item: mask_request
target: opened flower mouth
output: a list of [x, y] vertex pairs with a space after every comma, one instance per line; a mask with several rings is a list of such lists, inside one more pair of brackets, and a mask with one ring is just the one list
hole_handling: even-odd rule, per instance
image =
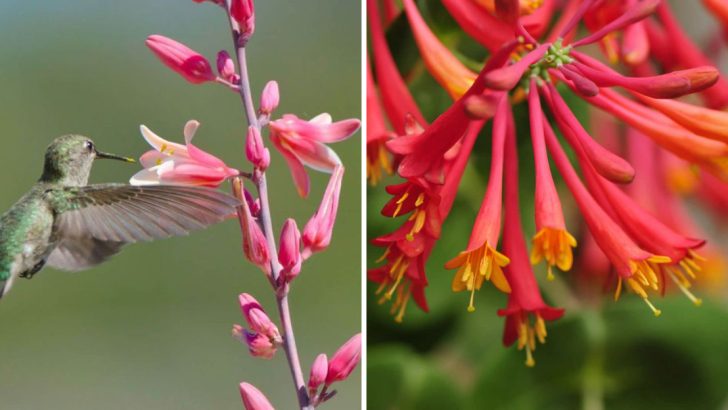
[[154, 149], [147, 152], [141, 156], [140, 162], [144, 169], [132, 177], [130, 181], [131, 185], [176, 184], [216, 187], [229, 178], [239, 175], [239, 171], [229, 167], [220, 159], [200, 149], [191, 143], [199, 124], [196, 120], [187, 121], [184, 130], [185, 145], [168, 141], [160, 137], [144, 125], [140, 126], [141, 134]]

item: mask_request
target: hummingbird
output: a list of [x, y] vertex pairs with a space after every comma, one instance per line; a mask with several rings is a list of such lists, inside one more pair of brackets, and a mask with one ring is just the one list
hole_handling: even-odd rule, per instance
[[120, 251], [125, 244], [183, 235], [193, 230], [202, 229], [219, 222], [234, 213], [239, 201], [233, 197], [210, 188], [172, 185], [135, 186], [117, 183], [87, 185], [93, 162], [98, 159], [111, 159], [134, 163], [134, 159], [98, 151], [92, 139], [79, 135], [65, 135], [55, 139], [47, 148], [41, 177], [30, 190], [0, 217], [0, 298], [9, 291], [17, 277], [30, 279], [46, 265], [64, 271], [79, 271], [98, 265]]

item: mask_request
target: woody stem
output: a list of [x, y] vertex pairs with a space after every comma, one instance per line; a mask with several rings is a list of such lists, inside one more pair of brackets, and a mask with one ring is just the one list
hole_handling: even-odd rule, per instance
[[[293, 380], [300, 409], [305, 410], [313, 410], [306, 388], [297, 349], [288, 300], [288, 288], [284, 284], [285, 288], [276, 291], [276, 296], [280, 319], [283, 330], [283, 345]], [[266, 177], [265, 172], [256, 169], [253, 175], [252, 181], [256, 186], [260, 201], [260, 220], [269, 250], [271, 273], [274, 284], [278, 283], [281, 267], [278, 261], [276, 244], [273, 231]], [[248, 124], [260, 130], [260, 126], [253, 101], [250, 84], [246, 56], [246, 47], [239, 40], [239, 27], [236, 21], [227, 13], [232, 33], [239, 70], [240, 78], [240, 86], [239, 90]], [[227, 0], [227, 10], [230, 10], [230, 0]]]

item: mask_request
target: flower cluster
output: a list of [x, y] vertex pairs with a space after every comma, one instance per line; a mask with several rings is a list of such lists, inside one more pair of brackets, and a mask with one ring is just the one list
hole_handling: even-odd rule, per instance
[[[588, 229], [588, 243], [609, 266], [606, 278], [617, 300], [624, 288], [642, 299], [657, 317], [661, 312], [651, 299], [673, 285], [699, 306], [700, 300], [688, 290], [705, 265], [705, 259], [695, 251], [706, 243], [690, 223], [680, 223], [659, 204], [641, 201], [632, 183], [650, 184], [649, 174], [658, 179], [662, 176], [644, 162], [644, 145], [661, 157], [700, 169], [700, 179], [721, 186], [728, 177], [728, 118], [723, 111], [728, 95], [727, 82], [682, 31], [663, 0], [476, 1], [443, 0], [442, 4], [463, 31], [490, 52], [479, 72], [474, 72], [434, 35], [413, 0], [403, 0], [403, 10], [427, 71], [455, 102], [430, 123], [425, 120], [394, 61], [385, 37], [385, 26], [398, 11], [380, 14], [377, 0], [368, 0], [372, 66], [368, 72], [369, 132], [367, 136], [369, 179], [374, 185], [386, 173], [396, 172], [404, 181], [386, 188], [392, 198], [381, 214], [404, 219], [399, 229], [373, 240], [374, 245], [385, 248], [381, 266], [370, 269], [369, 279], [379, 284], [380, 302], [392, 300], [396, 321], [401, 321], [410, 296], [426, 312], [427, 260], [448, 217], [475, 141], [486, 122], [492, 122], [491, 157], [488, 184], [467, 245], [444, 266], [455, 271], [451, 290], [469, 292], [468, 311], [475, 311], [474, 294], [487, 281], [509, 296], [506, 308], [497, 313], [506, 317], [504, 343], [527, 350], [527, 365], [532, 365], [536, 341], [545, 342], [545, 321], [558, 319], [564, 311], [545, 304], [531, 266], [545, 262], [548, 280], [554, 278], [553, 270], [570, 271], [578, 241], [568, 228], [550, 165], [555, 164]], [[517, 130], [512, 107], [522, 104], [527, 108], [535, 183], [533, 196], [535, 231], [531, 234], [530, 256], [519, 216]], [[582, 125], [562, 95], [568, 92], [628, 125], [629, 150], [610, 146], [598, 133], [595, 139]], [[621, 72], [583, 50], [590, 44], [599, 44], [610, 64], [622, 64]], [[702, 97], [705, 107], [675, 100], [690, 93]], [[562, 136], [581, 172], [577, 171], [558, 136]], [[578, 34], [582, 22], [588, 32]]]
[[[142, 135], [153, 148], [141, 157], [142, 170], [131, 179], [131, 184], [179, 184], [218, 187], [229, 179], [234, 196], [241, 202], [236, 211], [242, 234], [243, 253], [250, 262], [262, 270], [275, 295], [280, 318], [280, 329], [251, 294], [242, 293], [238, 300], [248, 326], [234, 325], [232, 332], [234, 337], [246, 345], [252, 356], [267, 359], [273, 358], [279, 348], [285, 350], [300, 408], [312, 408], [332, 398], [336, 392], [328, 389], [334, 382], [346, 380], [358, 363], [361, 347], [360, 335], [356, 335], [339, 349], [329, 362], [324, 354], [314, 362], [307, 390], [296, 347], [288, 300], [291, 282], [300, 275], [303, 262], [317, 252], [325, 250], [331, 242], [337, 213], [344, 169], [341, 159], [328, 144], [346, 140], [359, 129], [360, 120], [350, 119], [334, 122], [329, 114], [321, 114], [308, 121], [293, 114], [284, 114], [279, 118], [272, 117], [281, 100], [277, 81], [269, 81], [263, 89], [256, 109], [252, 96], [246, 63], [246, 47], [255, 31], [255, 8], [252, 0], [209, 1], [223, 9], [233, 35], [236, 61], [225, 49], [217, 53], [215, 73], [212, 65], [204, 56], [181, 43], [160, 35], [149, 36], [146, 44], [161, 62], [192, 84], [218, 83], [240, 95], [248, 122], [244, 152], [249, 171], [242, 171], [228, 166], [219, 158], [191, 144], [199, 123], [193, 120], [184, 127], [184, 145], [162, 139], [145, 126], [141, 127]], [[289, 218], [283, 224], [276, 247], [270, 212], [266, 174], [272, 160], [264, 139], [266, 129], [270, 142], [283, 157], [292, 175], [295, 187], [303, 199], [311, 193], [307, 168], [330, 175], [329, 182], [316, 211], [300, 232], [296, 220]], [[249, 410], [273, 409], [266, 396], [249, 383], [240, 383], [240, 391], [245, 408]], [[250, 182], [257, 192], [257, 199], [244, 185]]]

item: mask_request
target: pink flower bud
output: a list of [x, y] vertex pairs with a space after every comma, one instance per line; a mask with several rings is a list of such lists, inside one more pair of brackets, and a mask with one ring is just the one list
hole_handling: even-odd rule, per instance
[[281, 231], [279, 247], [278, 259], [282, 267], [281, 275], [289, 282], [293, 279], [300, 273], [302, 260], [300, 250], [301, 236], [295, 220], [288, 218], [285, 222]]
[[326, 379], [326, 385], [332, 384], [333, 382], [345, 380], [352, 372], [357, 365], [360, 359], [361, 347], [361, 333], [355, 335], [339, 348], [333, 356], [328, 365], [328, 369]]
[[276, 325], [272, 322], [256, 299], [248, 294], [244, 293], [239, 295], [239, 301], [242, 312], [249, 326], [250, 330], [245, 329], [239, 325], [234, 325], [232, 331], [233, 337], [247, 345], [251, 355], [268, 359], [272, 358], [275, 354], [278, 346], [282, 343], [282, 338]]
[[303, 232], [304, 258], [307, 258], [311, 253], [320, 251], [326, 248], [330, 244], [338, 208], [339, 196], [344, 170], [343, 166], [337, 166], [334, 170], [332, 174], [318, 210], [307, 223]]
[[281, 337], [277, 327], [270, 319], [264, 311], [262, 307], [254, 297], [246, 293], [239, 294], [239, 302], [242, 312], [252, 331], [265, 335], [274, 340], [280, 340]]
[[274, 410], [274, 408], [262, 392], [261, 392], [251, 384], [243, 382], [239, 386], [242, 399], [246, 410]]
[[278, 344], [262, 334], [251, 332], [236, 324], [237, 325], [233, 325], [232, 334], [234, 338], [248, 346], [249, 351], [252, 356], [267, 359], [272, 359], [277, 351]]
[[155, 55], [159, 58], [161, 62], [193, 84], [197, 84], [214, 80], [215, 76], [208, 61], [200, 54], [189, 48], [183, 44], [162, 35], [151, 35], [146, 39], [146, 44]]
[[217, 60], [217, 69], [220, 76], [226, 81], [233, 82], [236, 74], [235, 71], [235, 66], [233, 61], [229, 55], [225, 50], [218, 51]]
[[308, 387], [310, 392], [315, 393], [318, 389], [320, 385], [325, 382], [328, 371], [328, 363], [327, 356], [322, 353], [317, 356], [312, 365], [309, 378]]
[[238, 36], [239, 45], [244, 46], [252, 35], [254, 31], [255, 25], [254, 3], [253, 0], [232, 0], [231, 3], [230, 14], [234, 20], [238, 23], [240, 29], [239, 38]]
[[260, 132], [257, 127], [249, 126], [246, 141], [246, 158], [257, 168], [265, 171], [270, 163], [270, 154], [268, 149], [264, 145]]
[[[246, 258], [251, 262], [262, 269], [266, 275], [270, 275], [270, 255], [266, 238], [256, 220], [253, 216], [247, 200], [241, 202], [241, 206], [237, 208], [238, 217], [243, 238], [242, 247]], [[238, 179], [233, 182], [233, 190], [235, 197], [240, 198], [244, 196], [243, 192], [242, 181]]]
[[260, 203], [259, 199], [254, 198], [247, 189], [245, 190], [244, 191], [245, 199], [247, 203], [253, 217], [257, 218], [260, 212]]
[[259, 113], [265, 115], [270, 115], [278, 107], [280, 98], [279, 93], [278, 83], [275, 81], [269, 81], [264, 88], [261, 94]]

